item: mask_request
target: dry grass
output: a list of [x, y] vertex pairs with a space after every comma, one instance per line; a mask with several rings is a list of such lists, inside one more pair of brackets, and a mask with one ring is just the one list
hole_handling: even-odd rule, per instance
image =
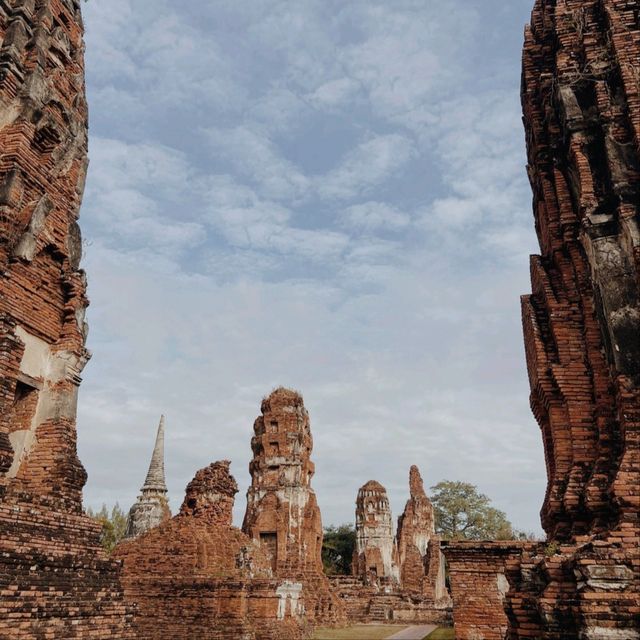
[[404, 626], [389, 625], [358, 625], [342, 629], [335, 629], [321, 628], [317, 629], [313, 637], [314, 640], [382, 640], [408, 627]]

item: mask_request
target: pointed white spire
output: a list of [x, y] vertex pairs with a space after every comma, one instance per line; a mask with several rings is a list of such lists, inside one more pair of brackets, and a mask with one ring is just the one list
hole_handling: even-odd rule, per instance
[[153, 491], [167, 493], [167, 489], [165, 480], [164, 461], [164, 444], [165, 418], [162, 414], [159, 424], [154, 448], [149, 468], [142, 491]]

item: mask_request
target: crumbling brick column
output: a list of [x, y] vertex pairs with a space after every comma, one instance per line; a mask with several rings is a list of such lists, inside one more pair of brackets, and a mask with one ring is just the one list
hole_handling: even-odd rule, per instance
[[352, 564], [352, 573], [364, 579], [368, 584], [386, 583], [395, 587], [399, 585], [398, 548], [394, 536], [392, 515], [386, 488], [375, 480], [370, 480], [360, 488], [357, 495], [355, 515], [356, 525], [356, 543]]
[[0, 637], [9, 639], [114, 637], [129, 639], [129, 614], [118, 580], [118, 565], [107, 559], [99, 544], [101, 526], [82, 514], [82, 489], [87, 478], [76, 452], [76, 407], [80, 374], [87, 361], [85, 311], [87, 305], [85, 273], [79, 267], [82, 251], [78, 218], [87, 165], [87, 106], [84, 93], [83, 28], [79, 0], [6, 0], [0, 3], [0, 272]]
[[433, 506], [426, 494], [418, 467], [414, 465], [410, 468], [409, 481], [410, 497], [405, 506], [404, 512], [398, 517], [397, 538], [398, 559], [400, 570], [400, 583], [403, 590], [421, 595], [442, 607], [449, 607], [450, 599], [445, 582], [445, 563], [440, 548], [440, 539], [436, 536]]
[[548, 486], [541, 513], [549, 544], [530, 547], [522, 554], [520, 571], [512, 573], [505, 601], [510, 638], [566, 639], [640, 638], [638, 599], [640, 595], [640, 156], [640, 6], [636, 0], [537, 0], [524, 38], [522, 97], [534, 215], [541, 253], [531, 259], [532, 295], [522, 297], [522, 311], [532, 410], [540, 426], [545, 450]]
[[251, 538], [269, 555], [275, 576], [302, 584], [307, 616], [311, 623], [333, 623], [344, 619], [344, 610], [330, 589], [329, 583], [324, 574], [321, 556], [323, 533], [320, 510], [311, 483], [315, 468], [310, 458], [313, 445], [309, 417], [300, 393], [279, 387], [261, 402], [261, 416], [254, 422], [254, 436], [251, 443], [254, 456], [249, 468], [253, 480], [247, 492], [247, 506], [242, 529]]

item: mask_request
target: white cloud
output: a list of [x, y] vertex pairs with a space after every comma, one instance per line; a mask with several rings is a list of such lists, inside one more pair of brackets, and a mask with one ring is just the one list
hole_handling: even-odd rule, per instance
[[309, 180], [291, 163], [285, 160], [268, 137], [245, 126], [241, 126], [231, 129], [212, 129], [208, 132], [212, 153], [226, 157], [231, 161], [236, 170], [257, 185], [263, 195], [270, 198], [291, 200], [300, 197], [308, 187]]
[[360, 87], [358, 83], [351, 78], [347, 77], [343, 77], [337, 79], [331, 80], [321, 85], [308, 95], [308, 100], [315, 106], [319, 108], [329, 109], [344, 106], [353, 100]]
[[348, 226], [358, 230], [371, 231], [381, 229], [396, 230], [405, 228], [410, 223], [410, 216], [395, 207], [383, 202], [369, 201], [364, 203], [351, 206], [344, 210], [343, 215], [344, 223]]
[[318, 192], [324, 197], [342, 199], [347, 199], [367, 194], [371, 189], [393, 175], [415, 155], [415, 149], [411, 139], [398, 134], [378, 135], [363, 142], [357, 147], [350, 151], [337, 167], [326, 175], [318, 178], [317, 183]]
[[[408, 466], [419, 463], [428, 485], [445, 477], [478, 483], [521, 527], [536, 528], [536, 504], [543, 500], [544, 470], [538, 430], [530, 416], [517, 296], [529, 289], [527, 255], [534, 243], [518, 106], [518, 42], [488, 35], [517, 28], [527, 13], [493, 0], [482, 6], [467, 0], [450, 7], [419, 1], [265, 0], [177, 5], [166, 0], [112, 0], [86, 4], [92, 161], [82, 218], [87, 246], [92, 358], [81, 391], [79, 429], [81, 456], [90, 474], [87, 502], [131, 502], [142, 482], [159, 413], [168, 415], [167, 466], [174, 509], [194, 471], [215, 459], [230, 458], [242, 488], [247, 487], [251, 429], [262, 396], [279, 383], [302, 389], [311, 415], [317, 471], [314, 481], [326, 524], [350, 520], [356, 488], [373, 476], [388, 486], [396, 515], [406, 499]], [[505, 73], [505, 58], [515, 62]]]

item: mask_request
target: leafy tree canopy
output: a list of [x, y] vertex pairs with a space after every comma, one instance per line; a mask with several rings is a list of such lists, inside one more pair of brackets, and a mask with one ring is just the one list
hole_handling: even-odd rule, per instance
[[87, 515], [100, 522], [102, 526], [101, 543], [105, 550], [110, 554], [116, 546], [124, 537], [126, 530], [127, 516], [117, 502], [110, 511], [104, 503], [100, 511], [94, 512], [90, 507], [86, 511]]
[[325, 528], [322, 551], [322, 557], [324, 569], [327, 575], [351, 575], [351, 568], [352, 558], [356, 543], [356, 534], [353, 525], [349, 524], [345, 524], [338, 526], [330, 526]]
[[491, 501], [486, 495], [479, 493], [476, 486], [465, 482], [444, 480], [431, 488], [431, 498], [434, 508], [437, 533], [445, 539], [450, 540], [504, 540], [516, 538], [517, 534], [508, 520], [505, 513], [491, 506]]

